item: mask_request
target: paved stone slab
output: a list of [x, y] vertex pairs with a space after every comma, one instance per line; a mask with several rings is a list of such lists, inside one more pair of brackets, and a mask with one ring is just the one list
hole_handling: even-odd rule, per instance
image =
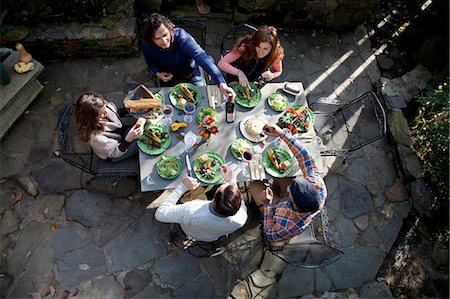
[[[132, 210], [135, 205], [136, 204], [128, 200], [123, 199], [113, 200], [111, 207], [106, 215], [104, 220], [98, 228], [98, 232], [96, 235], [96, 242], [101, 246], [103, 246], [132, 225], [133, 223], [137, 222], [137, 218], [132, 212]], [[145, 209], [142, 206], [141, 209]]]
[[2, 219], [0, 220], [0, 224], [2, 235], [7, 235], [17, 230], [18, 228], [19, 219], [17, 215], [13, 209], [6, 209], [2, 214]]
[[370, 246], [355, 246], [350, 249], [344, 249], [347, 258], [351, 263], [354, 269], [354, 270], [358, 272], [363, 282], [367, 282], [375, 279], [376, 275], [384, 260], [387, 254], [378, 248]]
[[354, 224], [352, 220], [342, 215], [340, 215], [336, 218], [334, 227], [339, 234], [340, 238], [340, 247], [345, 247], [352, 246], [354, 242], [354, 240], [358, 237], [359, 231]]
[[132, 299], [153, 298], [172, 298], [171, 291], [170, 289], [161, 287], [161, 286], [151, 283], [150, 283], [140, 292], [134, 296], [130, 297]]
[[373, 203], [370, 195], [366, 189], [363, 186], [352, 184], [345, 180], [340, 180], [340, 208], [342, 213], [348, 217], [353, 218], [361, 215], [368, 212], [369, 210], [373, 208]]
[[113, 275], [107, 275], [98, 280], [94, 280], [92, 284], [88, 290], [80, 292], [78, 296], [73, 298], [78, 298], [82, 299], [84, 298], [89, 299], [93, 298], [112, 299], [121, 298], [125, 298], [125, 291], [123, 287], [118, 283]]
[[103, 220], [108, 212], [111, 206], [111, 200], [110, 196], [98, 193], [93, 193], [83, 190], [78, 190], [68, 197], [66, 201], [65, 211], [67, 220], [71, 221], [75, 221], [89, 228], [97, 227]]
[[[327, 273], [326, 276], [329, 277], [335, 289], [344, 289], [357, 287], [361, 285], [363, 281], [360, 275], [352, 266], [350, 261], [346, 258], [342, 258], [334, 263], [325, 267], [324, 269]], [[352, 254], [350, 250], [347, 254]]]
[[111, 260], [113, 271], [120, 271], [126, 269], [130, 269], [134, 267], [142, 265], [157, 257], [163, 253], [164, 249], [158, 237], [159, 233], [158, 229], [154, 227], [148, 214], [145, 214], [134, 226], [124, 231], [112, 240], [104, 247]]
[[157, 273], [159, 278], [163, 283], [178, 287], [186, 283], [189, 279], [189, 277], [193, 277], [197, 276], [200, 272], [199, 266], [195, 257], [186, 252], [182, 250], [177, 250], [175, 256], [174, 254], [164, 257], [156, 262], [152, 269]]
[[360, 290], [360, 294], [362, 298], [394, 298], [390, 289], [384, 282], [372, 282], [374, 283], [369, 283], [362, 286]]
[[149, 272], [145, 270], [132, 270], [126, 274], [124, 278], [124, 282], [126, 294], [129, 298], [137, 294], [142, 291], [144, 287], [152, 281], [152, 278]]
[[70, 226], [63, 226], [56, 229], [52, 236], [52, 247], [55, 254], [56, 264], [58, 273], [57, 276], [58, 281], [65, 287], [72, 287], [84, 281], [107, 272], [106, 264], [106, 260], [102, 250], [96, 246], [88, 243], [82, 239], [80, 237]]
[[278, 283], [278, 298], [296, 297], [310, 293], [314, 291], [314, 269], [309, 269], [290, 266], [288, 265], [283, 272], [281, 277]]
[[319, 268], [314, 270], [314, 279], [315, 285], [314, 287], [315, 291], [324, 291], [331, 290], [332, 288], [332, 286], [331, 281], [329, 277], [327, 277], [327, 273], [326, 273], [321, 269]]
[[117, 90], [117, 86], [121, 86], [124, 80], [126, 71], [121, 65], [112, 60], [107, 59], [99, 62], [99, 68], [96, 73], [96, 76], [89, 82], [88, 86], [88, 90], [94, 90], [101, 93], [109, 92]]
[[9, 257], [7, 266], [8, 272], [12, 274], [17, 278], [25, 269], [27, 264], [35, 252], [39, 247], [43, 239], [44, 239], [51, 233], [50, 225], [46, 223], [31, 222], [22, 229], [16, 244], [12, 252]]
[[61, 194], [42, 194], [44, 195], [39, 195], [36, 201], [35, 209], [37, 213], [41, 215], [45, 219], [55, 219], [61, 217], [61, 212], [65, 202], [65, 196]]
[[32, 172], [32, 175], [38, 185], [39, 193], [57, 193], [81, 188], [81, 171], [74, 167], [70, 165], [61, 159], [55, 158], [42, 168]]
[[188, 283], [184, 286], [175, 290], [173, 294], [175, 298], [217, 298], [217, 295], [214, 286], [206, 275], [202, 275], [201, 277], [195, 280]]

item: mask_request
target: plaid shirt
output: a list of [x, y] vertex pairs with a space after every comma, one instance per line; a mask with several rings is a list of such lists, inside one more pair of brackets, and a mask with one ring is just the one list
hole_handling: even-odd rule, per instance
[[312, 212], [302, 213], [295, 210], [289, 198], [286, 198], [277, 204], [273, 206], [269, 204], [264, 207], [263, 220], [263, 230], [269, 240], [274, 241], [286, 240], [303, 232], [313, 219], [319, 215], [324, 204], [327, 194], [325, 183], [320, 175], [313, 159], [310, 155], [307, 149], [303, 147], [300, 141], [293, 136], [289, 130], [285, 130], [285, 134], [281, 139], [286, 142], [289, 148], [294, 155], [303, 173], [305, 179], [312, 183], [319, 191], [321, 199], [320, 207], [318, 211]]

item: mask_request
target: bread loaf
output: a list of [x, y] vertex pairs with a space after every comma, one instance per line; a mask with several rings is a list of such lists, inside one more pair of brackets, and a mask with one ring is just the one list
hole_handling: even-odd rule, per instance
[[138, 108], [139, 109], [144, 110], [161, 107], [161, 100], [157, 98], [140, 98], [142, 99], [134, 100], [124, 100], [124, 106], [129, 109], [131, 113], [136, 113]]
[[146, 121], [146, 119], [142, 117], [140, 117], [136, 122], [136, 128], [138, 128], [145, 125]]

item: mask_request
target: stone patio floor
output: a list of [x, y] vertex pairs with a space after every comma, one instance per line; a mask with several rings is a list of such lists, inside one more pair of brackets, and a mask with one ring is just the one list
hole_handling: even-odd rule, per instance
[[[58, 110], [66, 103], [73, 103], [80, 94], [86, 91], [100, 92], [109, 99], [122, 99], [124, 83], [141, 82], [149, 84], [143, 57], [129, 57], [42, 61], [46, 69], [39, 79], [46, 88], [1, 142], [1, 268], [1, 291], [4, 298], [26, 298], [34, 292], [59, 298], [68, 290], [69, 297], [86, 298], [223, 298], [229, 296], [240, 298], [274, 298], [322, 296], [333, 299], [340, 290], [344, 297], [392, 297], [388, 286], [376, 281], [377, 273], [392, 245], [410, 208], [409, 203], [398, 189], [399, 182], [392, 149], [386, 137], [363, 148], [346, 161], [333, 157], [324, 157], [325, 179], [328, 189], [327, 207], [330, 227], [337, 247], [345, 253], [345, 257], [330, 265], [315, 269], [298, 268], [287, 265], [269, 254], [264, 254], [259, 236], [258, 213], [253, 210], [245, 227], [230, 236], [229, 247], [234, 248], [215, 258], [196, 258], [169, 242], [170, 225], [156, 222], [153, 211], [144, 209], [160, 193], [140, 193], [137, 178], [127, 178], [117, 181], [98, 180], [80, 171], [56, 156], [57, 142], [55, 131]], [[353, 32], [338, 33], [312, 30], [281, 32], [281, 41], [286, 53], [281, 81], [302, 81], [310, 104], [324, 96], [346, 101], [371, 90], [380, 77], [374, 54], [362, 25]], [[207, 52], [217, 59], [221, 38], [229, 27], [221, 21], [208, 20]]]

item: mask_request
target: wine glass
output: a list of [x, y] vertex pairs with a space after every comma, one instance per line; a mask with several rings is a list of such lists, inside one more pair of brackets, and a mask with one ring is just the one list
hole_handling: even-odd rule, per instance
[[196, 107], [194, 103], [192, 102], [186, 102], [183, 107], [184, 111], [186, 114], [184, 117], [184, 121], [187, 123], [191, 123], [193, 120], [192, 114], [194, 113]]
[[193, 145], [194, 146], [195, 145], [197, 138], [197, 136], [191, 131], [189, 131], [186, 135], [185, 133], [184, 140], [185, 145], [184, 149], [186, 153], [191, 153], [194, 149]]
[[172, 120], [171, 116], [172, 117], [174, 112], [174, 108], [170, 105], [169, 106], [168, 104], [163, 107], [163, 116], [164, 114], [163, 125], [167, 127], [171, 126]]
[[[252, 161], [253, 157], [253, 150], [251, 149], [247, 149], [242, 152], [242, 160], [246, 163], [243, 167], [244, 173], [244, 175], [247, 175], [247, 171], [246, 166], [248, 164], [250, 168], [251, 166], [250, 162]], [[250, 174], [251, 176], [251, 173]]]

